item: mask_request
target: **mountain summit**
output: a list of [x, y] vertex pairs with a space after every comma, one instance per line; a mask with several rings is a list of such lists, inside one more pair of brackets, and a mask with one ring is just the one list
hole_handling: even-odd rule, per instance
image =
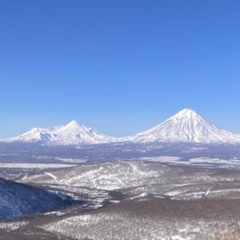
[[240, 142], [240, 136], [218, 128], [211, 124], [206, 121], [194, 111], [190, 109], [184, 109], [182, 110], [159, 125], [147, 131], [142, 132], [136, 135], [130, 137], [127, 139], [131, 141], [144, 142], [162, 141], [165, 142], [187, 142], [210, 143], [231, 143]]

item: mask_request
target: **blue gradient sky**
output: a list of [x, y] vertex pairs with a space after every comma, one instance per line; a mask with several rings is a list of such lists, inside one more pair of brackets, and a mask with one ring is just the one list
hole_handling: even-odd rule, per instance
[[119, 136], [131, 135], [150, 128], [184, 108], [192, 108], [208, 121], [219, 127], [240, 134], [240, 14], [240, 1], [212, 0], [168, 0], [123, 0], [119, 1], [107, 0], [43, 0], [39, 1], [27, 0], [0, 0], [0, 7], [0, 108], [1, 112], [0, 123], [0, 138], [14, 136], [36, 127], [48, 127], [65, 124], [74, 119], [85, 125], [90, 126], [108, 135]]

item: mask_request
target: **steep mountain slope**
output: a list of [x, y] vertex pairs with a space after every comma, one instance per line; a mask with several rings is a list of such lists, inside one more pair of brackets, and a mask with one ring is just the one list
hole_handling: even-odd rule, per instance
[[81, 125], [76, 121], [72, 121], [64, 126], [57, 127], [44, 129], [45, 128], [35, 128], [26, 133], [23, 134], [16, 137], [10, 138], [3, 140], [6, 142], [39, 142], [43, 143], [60, 145], [83, 144], [94, 144], [110, 142], [114, 141], [114, 137], [110, 137], [98, 132], [95, 130]]
[[124, 141], [151, 142], [155, 141], [172, 142], [186, 142], [209, 143], [233, 143], [240, 142], [240, 135], [234, 134], [224, 130], [218, 128], [211, 124], [206, 121], [194, 111], [189, 109], [184, 109], [165, 121], [159, 125], [149, 130], [140, 133], [136, 135], [125, 138], [124, 137]]
[[0, 219], [6, 219], [24, 215], [37, 212], [53, 210], [67, 205], [65, 201], [62, 198], [55, 194], [36, 188], [24, 184], [20, 184], [0, 178]]

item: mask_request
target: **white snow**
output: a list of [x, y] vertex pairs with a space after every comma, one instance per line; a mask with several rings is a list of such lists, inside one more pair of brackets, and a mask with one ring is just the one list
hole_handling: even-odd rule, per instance
[[7, 229], [9, 231], [13, 231], [19, 229], [19, 228], [28, 224], [28, 222], [23, 221], [21, 222], [1, 222], [0, 225], [0, 229], [5, 229], [5, 230]]
[[180, 157], [174, 156], [161, 156], [157, 157], [148, 157], [138, 158], [138, 160], [144, 161], [155, 162], [164, 163], [172, 165], [187, 166], [193, 166], [209, 168], [213, 168], [218, 169], [216, 168], [233, 169], [240, 169], [240, 159], [236, 158], [230, 159], [214, 158], [206, 157], [200, 157], [196, 158], [184, 159]]
[[53, 212], [48, 212], [43, 214], [47, 216], [50, 215], [52, 215], [61, 216], [65, 214], [59, 211], [51, 211]]
[[146, 142], [160, 141], [165, 142], [186, 142], [209, 143], [240, 143], [240, 135], [234, 134], [218, 128], [211, 124], [206, 121], [194, 111], [189, 109], [184, 109], [165, 121], [159, 125], [149, 130], [140, 133], [136, 135], [121, 139], [125, 141]]
[[45, 174], [49, 176], [53, 179], [56, 180], [57, 178], [54, 174], [46, 172], [44, 172]]
[[48, 164], [40, 163], [0, 163], [0, 168], [21, 168], [25, 169], [36, 168], [41, 169], [56, 168], [60, 168], [73, 167], [77, 165], [69, 164], [54, 164], [46, 163]]
[[67, 158], [55, 157], [55, 159], [60, 161], [64, 162], [68, 163], [66, 162], [73, 163], [83, 163], [88, 161], [88, 159], [76, 158]]

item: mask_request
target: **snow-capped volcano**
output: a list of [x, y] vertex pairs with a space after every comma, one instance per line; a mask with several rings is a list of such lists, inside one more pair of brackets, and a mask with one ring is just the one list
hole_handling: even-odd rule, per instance
[[210, 143], [231, 143], [240, 142], [240, 135], [234, 134], [224, 130], [218, 128], [211, 124], [206, 121], [194, 111], [190, 109], [184, 109], [165, 121], [159, 125], [149, 130], [145, 131], [133, 136], [127, 138], [125, 139], [129, 141], [146, 142], [161, 141], [174, 142], [187, 142]]
[[115, 138], [107, 136], [99, 132], [92, 128], [89, 128], [85, 126], [80, 124], [76, 121], [72, 121], [66, 125], [52, 128], [35, 128], [23, 134], [16, 137], [10, 138], [3, 140], [6, 142], [40, 142], [50, 144], [63, 145], [92, 144], [105, 143], [114, 141]]
[[93, 144], [111, 142], [115, 139], [113, 138], [103, 134], [92, 128], [87, 127], [83, 125], [81, 125], [76, 121], [72, 121], [65, 126], [58, 128], [54, 130], [54, 134], [51, 140], [59, 143], [66, 144], [77, 144], [81, 143], [88, 144]]

